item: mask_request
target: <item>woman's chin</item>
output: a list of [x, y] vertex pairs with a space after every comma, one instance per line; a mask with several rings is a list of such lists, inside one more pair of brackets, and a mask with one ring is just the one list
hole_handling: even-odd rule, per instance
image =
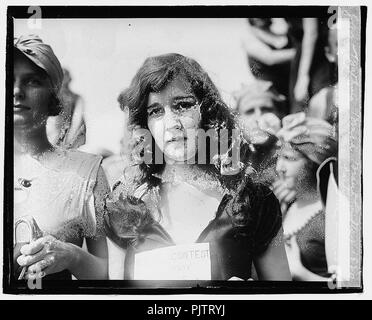
[[165, 158], [165, 162], [168, 164], [178, 164], [182, 163], [182, 164], [186, 163], [187, 160], [186, 157], [182, 156], [172, 155], [166, 155]]
[[165, 156], [165, 160], [167, 164], [174, 164], [179, 163], [190, 164], [194, 164], [195, 162], [195, 154], [185, 154], [185, 153], [182, 149], [182, 151], [170, 153], [166, 153]]

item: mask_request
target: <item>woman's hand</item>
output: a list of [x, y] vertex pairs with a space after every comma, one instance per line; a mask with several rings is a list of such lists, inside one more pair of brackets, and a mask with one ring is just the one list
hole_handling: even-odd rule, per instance
[[258, 120], [258, 127], [262, 130], [268, 132], [272, 135], [274, 135], [280, 130], [281, 126], [281, 121], [278, 117], [278, 116], [273, 113], [269, 112], [270, 113], [265, 113], [260, 116]]
[[308, 99], [308, 89], [310, 81], [310, 79], [309, 75], [299, 75], [296, 82], [294, 89], [294, 96], [295, 100], [300, 102], [305, 101]]
[[67, 269], [71, 271], [72, 268], [77, 265], [78, 255], [76, 248], [73, 244], [63, 242], [58, 240], [52, 236], [48, 235], [21, 247], [20, 251], [21, 255], [17, 259], [18, 264], [23, 267], [28, 266], [27, 278], [37, 277], [42, 277], [46, 275], [56, 273]]
[[280, 204], [282, 213], [286, 213], [289, 204], [295, 200], [296, 196], [296, 191], [288, 187], [285, 181], [279, 179], [273, 183], [273, 191], [278, 200]]
[[239, 120], [240, 125], [243, 130], [243, 135], [246, 140], [254, 145], [260, 145], [264, 144], [269, 140], [271, 136], [275, 135], [280, 129], [281, 125], [281, 121], [275, 114], [271, 113], [267, 113], [262, 115], [258, 118], [244, 119]]
[[277, 37], [274, 42], [273, 44], [276, 49], [283, 49], [288, 43], [288, 37], [284, 35], [282, 36], [277, 36]]
[[297, 236], [292, 236], [289, 240], [285, 242], [285, 247], [289, 266], [292, 276], [292, 278], [297, 279], [301, 278], [301, 276], [303, 272], [304, 267], [301, 261], [301, 258], [300, 249], [297, 242], [296, 237]]

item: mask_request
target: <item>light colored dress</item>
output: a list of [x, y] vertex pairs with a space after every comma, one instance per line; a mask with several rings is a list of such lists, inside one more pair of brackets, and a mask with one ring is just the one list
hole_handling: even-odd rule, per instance
[[98, 156], [81, 152], [76, 150], [67, 150], [57, 149], [56, 155], [51, 162], [45, 161], [48, 165], [43, 165], [31, 157], [15, 166], [14, 179], [14, 221], [24, 216], [32, 216], [44, 234], [51, 234], [61, 240], [75, 243], [83, 237], [91, 237], [95, 235], [97, 226], [94, 204], [93, 189], [96, 183], [98, 172], [102, 158]]

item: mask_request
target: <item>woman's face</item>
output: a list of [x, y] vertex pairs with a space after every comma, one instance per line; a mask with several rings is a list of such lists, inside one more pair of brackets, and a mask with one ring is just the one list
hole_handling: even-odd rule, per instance
[[275, 107], [274, 103], [271, 98], [265, 96], [254, 98], [247, 96], [242, 99], [239, 105], [239, 110], [238, 108], [240, 120], [244, 123], [246, 127], [252, 129], [258, 127], [258, 123], [260, 119], [264, 115], [269, 113], [273, 114], [277, 116], [277, 111]]
[[285, 183], [287, 188], [291, 189], [296, 191], [296, 193], [300, 193], [305, 190], [309, 183], [309, 176], [311, 173], [309, 164], [309, 160], [303, 156], [300, 152], [294, 150], [288, 146], [284, 146], [281, 151], [278, 158], [276, 168], [280, 180]]
[[194, 157], [197, 150], [197, 133], [201, 118], [199, 102], [193, 93], [190, 84], [182, 77], [177, 77], [159, 92], [153, 92], [149, 94], [147, 106], [148, 123], [148, 127], [158, 147], [165, 155], [166, 162], [184, 162]]
[[50, 81], [46, 74], [29, 60], [25, 57], [21, 56], [17, 56], [14, 62], [14, 79], [13, 96], [14, 104], [13, 108], [14, 114], [14, 123], [15, 129], [30, 129], [39, 127], [40, 125], [44, 125], [48, 116], [48, 109], [51, 99], [51, 86]]

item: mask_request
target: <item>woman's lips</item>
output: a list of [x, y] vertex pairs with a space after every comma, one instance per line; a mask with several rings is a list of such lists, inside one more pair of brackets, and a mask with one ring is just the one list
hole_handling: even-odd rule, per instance
[[30, 108], [26, 106], [19, 104], [18, 105], [14, 105], [13, 111], [16, 113], [22, 112], [30, 110]]
[[187, 140], [187, 138], [183, 136], [179, 136], [181, 137], [173, 137], [170, 139], [166, 140], [166, 143], [178, 142]]

